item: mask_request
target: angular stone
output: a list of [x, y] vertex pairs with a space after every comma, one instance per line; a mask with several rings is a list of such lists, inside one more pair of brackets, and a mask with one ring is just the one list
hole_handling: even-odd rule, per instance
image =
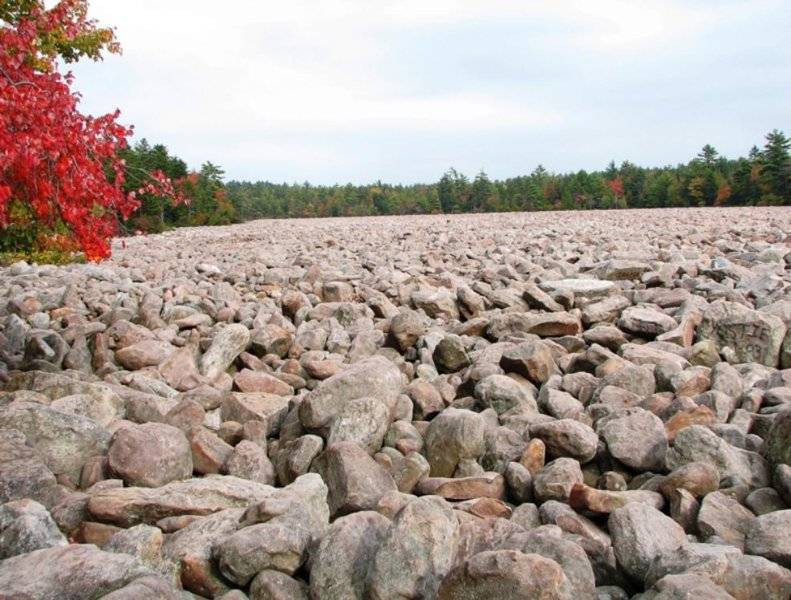
[[570, 458], [559, 458], [545, 465], [534, 477], [533, 486], [536, 499], [539, 503], [550, 500], [557, 500], [563, 502], [568, 502], [574, 485], [583, 483], [583, 475], [578, 462]]
[[228, 444], [215, 434], [203, 428], [196, 428], [191, 433], [189, 442], [193, 466], [195, 472], [201, 474], [216, 474], [221, 472], [226, 462], [233, 453], [233, 447]]
[[200, 372], [211, 381], [225, 372], [238, 355], [245, 350], [250, 341], [251, 335], [249, 330], [243, 324], [230, 324], [218, 331], [209, 348], [200, 359]]
[[621, 314], [618, 324], [619, 328], [625, 331], [650, 338], [652, 338], [675, 329], [678, 325], [673, 318], [660, 311], [643, 307], [633, 306], [625, 309]]
[[543, 384], [558, 370], [551, 352], [546, 345], [541, 342], [530, 341], [522, 343], [503, 352], [499, 365], [507, 372], [515, 373], [524, 377], [537, 384]]
[[233, 452], [225, 463], [224, 470], [226, 474], [268, 485], [275, 485], [275, 470], [264, 449], [257, 444], [247, 440], [242, 440], [234, 447]]
[[416, 495], [435, 495], [450, 500], [464, 500], [485, 497], [499, 499], [504, 498], [505, 482], [503, 476], [497, 473], [485, 473], [485, 475], [456, 478], [428, 477], [422, 480], [416, 488]]
[[704, 539], [714, 536], [727, 543], [743, 549], [745, 537], [755, 519], [755, 515], [732, 497], [718, 491], [707, 494], [703, 499], [697, 521], [699, 532]]
[[250, 369], [243, 369], [233, 377], [235, 387], [242, 392], [249, 393], [262, 393], [273, 394], [283, 396], [293, 396], [294, 391], [291, 386], [277, 378], [263, 371], [254, 371]]
[[88, 502], [88, 511], [96, 519], [126, 527], [142, 523], [154, 524], [162, 518], [186, 515], [206, 515], [226, 509], [245, 507], [252, 503], [259, 502], [273, 493], [274, 488], [258, 483], [229, 476], [214, 475], [203, 478], [172, 482], [158, 488], [135, 487], [104, 489], [92, 494]]

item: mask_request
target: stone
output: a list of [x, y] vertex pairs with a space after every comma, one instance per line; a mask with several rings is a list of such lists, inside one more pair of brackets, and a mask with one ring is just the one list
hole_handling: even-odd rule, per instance
[[291, 386], [277, 378], [263, 371], [254, 371], [250, 369], [244, 369], [235, 375], [233, 379], [235, 387], [241, 392], [250, 393], [264, 393], [285, 396], [293, 396], [294, 390]]
[[572, 487], [568, 501], [573, 508], [599, 514], [609, 514], [630, 503], [642, 503], [657, 509], [662, 509], [665, 503], [661, 494], [648, 490], [599, 490], [576, 482]]
[[614, 288], [614, 284], [610, 281], [605, 281], [594, 279], [578, 279], [571, 278], [542, 282], [539, 286], [543, 289], [552, 292], [570, 292], [576, 295], [587, 298], [597, 297], [606, 295]]
[[276, 491], [257, 505], [248, 508], [239, 523], [240, 528], [214, 547], [214, 553], [217, 558], [220, 571], [229, 580], [244, 587], [259, 572], [271, 569], [292, 576], [306, 560], [308, 548], [323, 536], [329, 522], [330, 511], [327, 502], [328, 488], [316, 474], [309, 474], [301, 477], [287, 487]]
[[142, 369], [149, 366], [157, 366], [164, 362], [176, 350], [170, 343], [154, 340], [144, 340], [115, 351], [115, 357], [116, 361], [125, 368], [131, 371]]
[[434, 416], [445, 408], [445, 404], [443, 399], [437, 388], [427, 381], [415, 380], [407, 388], [406, 392], [411, 400], [413, 405], [413, 415], [415, 420], [424, 420]]
[[737, 547], [743, 550], [745, 537], [755, 519], [755, 515], [732, 497], [719, 491], [715, 491], [708, 494], [703, 498], [697, 520], [698, 529], [701, 535], [705, 539], [715, 536], [720, 540]]
[[391, 525], [390, 520], [376, 512], [370, 511], [362, 511], [335, 519], [311, 559], [310, 582], [311, 597], [332, 600], [362, 600], [366, 598], [368, 576], [376, 551], [384, 539]]
[[67, 545], [68, 541], [62, 533], [46, 508], [34, 500], [23, 499], [9, 502], [0, 505], [0, 561], [10, 557], [35, 551], [40, 549]]
[[772, 465], [781, 464], [791, 465], [791, 407], [777, 414], [774, 418], [773, 424], [765, 441], [765, 456]]
[[531, 436], [542, 440], [546, 446], [547, 451], [551, 457], [557, 458], [564, 457], [571, 457], [583, 463], [590, 461], [595, 455], [598, 447], [598, 436], [590, 427], [574, 419], [561, 419], [533, 425], [530, 429]]
[[653, 414], [641, 408], [633, 408], [602, 419], [597, 424], [597, 432], [605, 441], [611, 455], [624, 464], [638, 471], [658, 470], [663, 468], [665, 455], [668, 448], [667, 438], [664, 425], [660, 419]]
[[452, 477], [461, 460], [479, 458], [485, 450], [484, 434], [485, 428], [485, 422], [479, 414], [465, 409], [448, 408], [435, 417], [430, 424], [425, 439], [427, 460], [431, 466], [431, 476], [436, 477]]
[[197, 428], [191, 431], [189, 442], [191, 454], [193, 469], [196, 473], [203, 474], [213, 474], [220, 473], [233, 453], [233, 447], [224, 441], [217, 435], [203, 428]]
[[653, 561], [667, 554], [673, 553], [688, 543], [684, 530], [674, 521], [656, 509], [642, 503], [630, 503], [611, 513], [608, 522], [608, 528], [618, 562], [629, 575], [639, 580], [645, 580], [649, 568]]
[[327, 444], [331, 445], [340, 442], [353, 442], [373, 454], [381, 448], [390, 423], [391, 412], [386, 405], [376, 398], [358, 398], [345, 403], [330, 423]]
[[791, 529], [791, 510], [777, 510], [760, 516], [751, 521], [747, 528], [745, 542], [745, 553], [763, 557], [779, 564], [786, 568], [791, 570], [791, 537], [789, 533]]
[[533, 487], [536, 499], [539, 503], [550, 500], [557, 500], [563, 502], [568, 502], [575, 484], [583, 484], [583, 475], [578, 461], [570, 458], [559, 458], [547, 464], [535, 474], [533, 481]]
[[175, 480], [186, 479], [192, 476], [193, 464], [189, 443], [181, 430], [162, 423], [147, 423], [120, 428], [113, 436], [108, 453], [108, 467], [130, 486], [159, 487]]
[[401, 351], [405, 351], [414, 346], [422, 335], [423, 336], [427, 328], [422, 318], [415, 311], [406, 311], [394, 316], [390, 321], [390, 327], [389, 332], [396, 345]]
[[369, 456], [367, 452], [352, 442], [339, 442], [330, 446], [314, 460], [312, 469], [319, 473], [329, 488], [329, 503], [331, 515], [342, 515], [362, 510], [373, 510], [384, 493], [398, 489], [392, 477], [386, 470]]
[[213, 475], [206, 477], [173, 482], [157, 488], [132, 487], [103, 489], [90, 495], [88, 502], [88, 511], [97, 520], [126, 527], [142, 523], [154, 524], [162, 518], [186, 515], [206, 515], [226, 509], [245, 507], [267, 497], [273, 493], [273, 488], [262, 484], [230, 476]]
[[632, 306], [623, 310], [617, 324], [623, 330], [635, 334], [647, 337], [652, 338], [675, 329], [678, 325], [673, 318], [658, 310], [636, 306]]
[[500, 365], [506, 372], [515, 373], [524, 377], [537, 384], [543, 384], [558, 370], [553, 357], [547, 346], [540, 342], [525, 342], [503, 352]]
[[500, 415], [514, 408], [525, 406], [534, 411], [538, 410], [535, 399], [530, 391], [526, 386], [507, 376], [498, 374], [493, 374], [484, 378], [476, 384], [474, 394], [484, 408], [492, 408]]
[[223, 510], [206, 516], [196, 517], [187, 525], [167, 537], [162, 549], [162, 556], [180, 566], [180, 582], [183, 588], [201, 596], [215, 597], [229, 590], [229, 585], [222, 577], [212, 556], [213, 546], [222, 542], [237, 530], [241, 518], [244, 512], [243, 508]]
[[275, 469], [265, 450], [255, 443], [247, 440], [241, 440], [233, 449], [232, 453], [224, 464], [224, 471], [228, 475], [268, 485], [275, 485]]
[[724, 301], [712, 303], [704, 312], [703, 319], [697, 331], [697, 340], [713, 340], [721, 350], [726, 347], [733, 351], [734, 360], [739, 363], [754, 362], [771, 367], [778, 367], [781, 347], [786, 331], [786, 326], [779, 317], [750, 309], [740, 304]]
[[669, 498], [673, 491], [681, 489], [688, 491], [696, 498], [700, 498], [719, 489], [720, 475], [716, 467], [709, 462], [690, 462], [677, 468], [664, 478], [659, 485], [659, 491]]
[[305, 427], [312, 429], [326, 427], [348, 401], [360, 398], [375, 398], [392, 410], [401, 392], [402, 386], [401, 373], [395, 365], [384, 357], [376, 356], [356, 363], [338, 374], [324, 381], [313, 391], [304, 398], [299, 407], [300, 420]]
[[25, 436], [20, 432], [14, 429], [0, 429], [0, 503], [22, 499], [32, 499], [41, 502], [47, 502], [57, 483], [54, 475], [44, 463], [42, 459], [33, 448], [27, 445]]
[[0, 408], [0, 422], [3, 428], [16, 430], [25, 436], [27, 444], [32, 447], [51, 471], [56, 475], [64, 475], [78, 482], [83, 465], [89, 457], [106, 453], [110, 438], [110, 434], [93, 420], [82, 416], [59, 411], [45, 405], [33, 402], [19, 401]]
[[440, 373], [453, 373], [462, 370], [471, 364], [462, 340], [459, 336], [453, 335], [447, 335], [437, 345], [434, 350], [432, 357], [434, 362]]
[[419, 482], [415, 491], [417, 495], [435, 495], [450, 500], [465, 500], [485, 497], [499, 499], [504, 498], [505, 486], [504, 477], [498, 473], [485, 473], [480, 476], [473, 476], [452, 478], [434, 477], [424, 478]]
[[434, 496], [427, 496], [410, 501], [396, 516], [375, 553], [369, 576], [368, 594], [371, 600], [388, 600], [399, 598], [435, 597], [444, 578], [451, 570], [459, 540], [459, 524], [453, 511], [445, 500]]
[[707, 428], [697, 425], [693, 425], [680, 430], [666, 456], [666, 466], [672, 470], [692, 462], [707, 462], [717, 469], [721, 477], [734, 477], [755, 488], [767, 486], [770, 480], [769, 468], [762, 456], [752, 452], [734, 447]]
[[302, 582], [281, 572], [274, 570], [263, 570], [253, 580], [250, 586], [250, 600], [307, 600], [309, 599], [307, 586]]
[[573, 596], [567, 579], [559, 565], [554, 561], [535, 554], [527, 554], [514, 550], [498, 550], [478, 553], [467, 560], [450, 574], [441, 585], [437, 599], [442, 600], [483, 600], [491, 598], [540, 598], [548, 600], [570, 600]]
[[79, 600], [99, 598], [123, 587], [139, 578], [155, 575], [132, 556], [102, 551], [90, 544], [72, 544], [36, 550], [0, 561], [0, 591], [9, 598], [34, 598], [38, 600]]
[[224, 373], [241, 352], [245, 350], [250, 342], [251, 336], [250, 331], [242, 324], [231, 324], [219, 330], [213, 339], [211, 345], [201, 358], [199, 364], [201, 374], [211, 380]]

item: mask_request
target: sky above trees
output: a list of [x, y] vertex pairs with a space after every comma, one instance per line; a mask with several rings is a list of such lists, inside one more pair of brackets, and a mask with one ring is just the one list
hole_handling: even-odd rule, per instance
[[116, 28], [125, 53], [98, 63], [85, 62], [73, 67], [85, 111], [102, 114], [121, 106], [123, 122], [136, 124], [136, 134], [160, 141], [194, 167], [207, 159], [222, 165], [229, 178], [324, 183], [385, 181], [406, 183], [435, 181], [450, 166], [471, 174], [484, 168], [491, 177], [502, 178], [529, 172], [539, 163], [556, 172], [599, 168], [611, 159], [655, 166], [686, 161], [708, 141], [726, 156], [738, 156], [774, 127], [791, 131], [791, 46], [784, 41], [791, 26], [791, 4], [786, 0], [604, 1], [420, 0], [373, 2], [369, 0], [303, 0], [273, 1], [236, 0], [222, 5], [205, 0], [135, 1], [91, 0], [91, 15]]

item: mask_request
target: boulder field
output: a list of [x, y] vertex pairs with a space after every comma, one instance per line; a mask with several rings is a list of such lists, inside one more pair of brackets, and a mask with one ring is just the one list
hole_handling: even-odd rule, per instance
[[552, 600], [787, 600], [791, 595], [791, 208], [733, 208], [258, 221], [227, 227], [190, 228], [115, 241], [113, 259], [97, 265], [39, 266], [22, 262], [0, 269], [0, 597], [4, 599], [441, 600], [531, 599]]

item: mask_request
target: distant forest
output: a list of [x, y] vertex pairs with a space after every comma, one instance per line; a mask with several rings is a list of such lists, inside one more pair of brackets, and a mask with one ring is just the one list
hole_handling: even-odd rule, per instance
[[[714, 147], [708, 144], [686, 164], [653, 168], [641, 167], [626, 161], [617, 166], [613, 161], [602, 171], [556, 174], [539, 165], [530, 174], [502, 180], [492, 180], [483, 171], [471, 179], [451, 167], [436, 183], [400, 185], [378, 182], [366, 185], [319, 185], [288, 183], [224, 181], [223, 169], [207, 161], [198, 172], [189, 173], [183, 161], [170, 155], [164, 146], [141, 141], [124, 153], [127, 163], [142, 174], [159, 168], [179, 184], [191, 201], [188, 205], [172, 206], [167, 200], [150, 196], [142, 197], [143, 205], [132, 219], [132, 227], [147, 231], [159, 231], [173, 226], [233, 223], [252, 219], [520, 211], [714, 206], [791, 205], [791, 141], [779, 130], [767, 134], [762, 148], [754, 146], [746, 156], [735, 160], [722, 157]], [[132, 177], [128, 184], [132, 190], [137, 183]]]

